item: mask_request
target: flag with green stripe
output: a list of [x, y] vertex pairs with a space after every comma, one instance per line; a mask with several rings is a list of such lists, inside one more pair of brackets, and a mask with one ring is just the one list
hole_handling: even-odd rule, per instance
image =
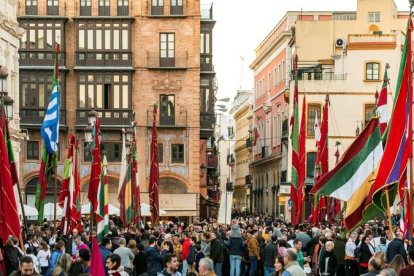
[[97, 233], [98, 241], [101, 242], [104, 237], [109, 233], [109, 227], [108, 204], [108, 188], [107, 165], [107, 159], [105, 154], [103, 157], [102, 166], [101, 177], [98, 189], [98, 199], [97, 210], [95, 210], [97, 223]]

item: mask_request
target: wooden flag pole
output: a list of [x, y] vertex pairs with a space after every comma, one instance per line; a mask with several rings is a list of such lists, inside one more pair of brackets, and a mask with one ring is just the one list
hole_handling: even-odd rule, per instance
[[[57, 206], [57, 162], [55, 162], [54, 167], [54, 227], [56, 231], [56, 224]], [[53, 154], [53, 158], [57, 158], [54, 156]], [[53, 153], [56, 154], [58, 153]]]
[[386, 197], [387, 211], [388, 223], [390, 234], [389, 238], [391, 241], [394, 237], [394, 235], [392, 225], [391, 218], [390, 205], [389, 194], [389, 190], [387, 186], [385, 193], [386, 193]]

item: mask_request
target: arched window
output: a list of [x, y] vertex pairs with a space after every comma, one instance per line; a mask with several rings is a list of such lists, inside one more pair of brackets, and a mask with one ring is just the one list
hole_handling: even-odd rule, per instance
[[[36, 195], [36, 191], [39, 180], [39, 179], [40, 178], [36, 177], [28, 181], [25, 187], [26, 203], [27, 205], [31, 206], [35, 206]], [[49, 181], [47, 187], [46, 194], [45, 203], [50, 203], [48, 202], [54, 203], [54, 182], [55, 180], [53, 176], [49, 177]], [[61, 183], [58, 179], [57, 182], [57, 200], [58, 200], [60, 189], [61, 191]]]

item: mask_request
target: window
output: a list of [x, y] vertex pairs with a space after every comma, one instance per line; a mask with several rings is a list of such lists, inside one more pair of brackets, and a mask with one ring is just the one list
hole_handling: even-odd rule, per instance
[[158, 143], [157, 147], [158, 149], [158, 162], [160, 163], [164, 163], [163, 156], [163, 145], [162, 143]]
[[214, 104], [213, 98], [212, 100], [213, 94], [210, 92], [212, 91], [211, 86], [211, 82], [209, 78], [202, 78], [201, 81], [201, 107], [200, 105], [201, 112], [213, 112]]
[[161, 33], [160, 36], [160, 67], [175, 67], [175, 34], [173, 33]]
[[98, 12], [99, 16], [109, 16], [110, 14], [110, 1], [108, 0], [99, 0]]
[[274, 71], [273, 79], [274, 83], [274, 85], [275, 87], [278, 83], [277, 76], [278, 78], [277, 69], [275, 66]]
[[266, 149], [267, 151], [269, 147], [270, 149], [271, 141], [271, 119], [269, 119], [271, 118], [267, 119], [266, 124], [265, 143]]
[[151, 15], [163, 15], [164, 13], [164, 0], [152, 0], [151, 11]]
[[316, 114], [321, 114], [321, 105], [319, 104], [308, 104], [307, 117], [307, 137], [314, 137], [314, 130], [315, 120]]
[[379, 71], [380, 67], [380, 64], [376, 62], [370, 62], [366, 63], [366, 80], [379, 80], [379, 75], [380, 75]]
[[171, 1], [170, 14], [173, 15], [183, 15], [183, 0], [169, 0]]
[[255, 95], [257, 99], [259, 96], [259, 82], [256, 82], [256, 86]]
[[59, 11], [58, 0], [47, 0], [47, 14], [50, 15], [58, 15], [59, 13]]
[[173, 163], [184, 163], [184, 144], [172, 144], [171, 150], [172, 162]]
[[314, 152], [308, 152], [306, 158], [306, 177], [307, 179], [312, 181], [314, 178], [315, 167], [316, 157], [316, 153]]
[[380, 21], [380, 12], [369, 12], [368, 15], [368, 22], [373, 23], [379, 23]]
[[20, 59], [27, 59], [29, 58], [34, 59], [47, 59], [53, 61], [54, 56], [53, 54], [56, 44], [56, 43], [60, 43], [65, 41], [63, 35], [63, 23], [57, 21], [51, 20], [39, 20], [27, 22], [23, 21], [19, 24], [25, 31], [21, 39], [20, 49], [23, 50], [47, 50], [51, 53], [30, 53], [30, 55], [26, 53], [20, 53]]
[[212, 71], [212, 64], [211, 43], [211, 33], [209, 32], [202, 32], [201, 34], [200, 43], [200, 47], [201, 61], [200, 59], [201, 65], [201, 71]]
[[128, 5], [129, 5], [128, 1], [130, 0], [117, 0], [117, 15], [120, 16], [128, 16], [129, 14]]
[[278, 117], [274, 116], [273, 117], [273, 124], [272, 129], [273, 127], [272, 131], [273, 135], [272, 144], [274, 146], [276, 146], [277, 139], [278, 133], [278, 125], [277, 125], [278, 123], [276, 118]]
[[36, 0], [26, 0], [26, 15], [37, 15], [38, 1]]
[[160, 125], [164, 125], [173, 126], [175, 125], [175, 96], [173, 95], [160, 95]]
[[270, 72], [268, 73], [267, 86], [268, 92], [272, 91], [271, 90], [271, 73]]
[[83, 16], [90, 16], [91, 14], [91, 0], [80, 0], [80, 15]]
[[278, 72], [279, 74], [278, 78], [278, 82], [279, 84], [282, 80], [282, 74], [281, 65], [279, 62], [278, 67]]
[[[101, 142], [100, 146], [101, 156], [101, 161], [103, 158], [104, 154], [106, 155], [108, 163], [109, 162], [121, 162], [122, 160], [122, 145], [121, 143], [111, 142]], [[84, 146], [84, 162], [92, 162], [92, 158], [93, 150], [94, 149], [88, 148], [88, 145], [85, 141]]]
[[285, 82], [286, 76], [286, 71], [285, 60], [283, 60], [282, 63], [282, 80], [280, 81]]
[[110, 116], [109, 112], [113, 111], [117, 114], [112, 114], [113, 116], [125, 118], [128, 115], [114, 110], [122, 109], [126, 110], [130, 108], [130, 86], [131, 78], [129, 74], [95, 73], [80, 73], [78, 77], [79, 86], [78, 93], [78, 109], [91, 109], [93, 108], [106, 110], [108, 112], [104, 112], [103, 116]]
[[365, 127], [369, 122], [373, 116], [375, 111], [375, 105], [373, 104], [365, 104], [364, 107], [364, 123]]
[[39, 160], [39, 142], [37, 141], [26, 141], [27, 150], [26, 154], [27, 153], [26, 159], [29, 160]]
[[210, 33], [201, 33], [201, 44], [200, 53], [203, 54], [210, 54], [210, 47], [211, 49], [210, 40]]

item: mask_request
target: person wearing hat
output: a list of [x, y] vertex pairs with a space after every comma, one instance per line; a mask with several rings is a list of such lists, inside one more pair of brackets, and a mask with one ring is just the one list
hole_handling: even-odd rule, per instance
[[233, 224], [231, 228], [231, 232], [230, 233], [228, 242], [226, 243], [229, 248], [230, 262], [230, 276], [239, 276], [240, 274], [241, 264], [242, 258], [244, 254], [244, 244], [243, 239], [240, 232], [240, 226], [237, 224]]

